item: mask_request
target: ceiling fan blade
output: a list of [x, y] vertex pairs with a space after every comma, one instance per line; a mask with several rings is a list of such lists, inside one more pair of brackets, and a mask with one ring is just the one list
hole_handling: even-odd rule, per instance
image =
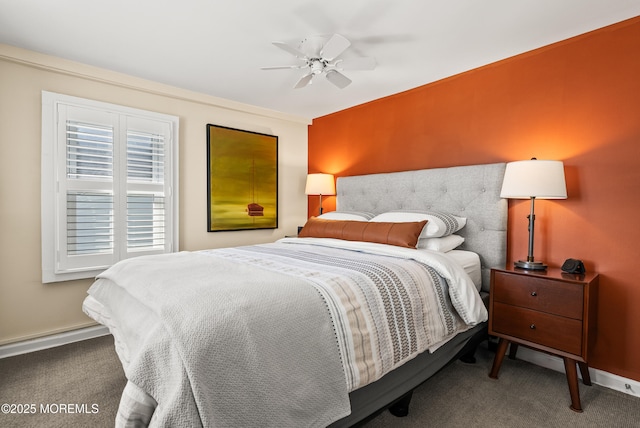
[[267, 70], [286, 69], [298, 69], [303, 68], [303, 66], [295, 65], [291, 65], [287, 66], [272, 66], [260, 67], [261, 70]]
[[301, 88], [305, 86], [311, 81], [313, 77], [313, 73], [309, 73], [301, 78], [294, 87], [296, 89]]
[[363, 57], [361, 58], [354, 58], [342, 60], [337, 61], [335, 66], [341, 69], [348, 70], [374, 70], [377, 64], [375, 58], [371, 57]]
[[349, 47], [351, 43], [345, 37], [338, 34], [334, 34], [325, 44], [322, 49], [320, 53], [322, 58], [331, 61], [345, 51]]
[[300, 59], [306, 59], [306, 55], [295, 48], [285, 43], [279, 42], [272, 42], [272, 44], [289, 53]]
[[332, 83], [338, 87], [342, 89], [349, 85], [352, 81], [348, 78], [339, 72], [335, 70], [330, 70], [326, 72], [326, 78]]

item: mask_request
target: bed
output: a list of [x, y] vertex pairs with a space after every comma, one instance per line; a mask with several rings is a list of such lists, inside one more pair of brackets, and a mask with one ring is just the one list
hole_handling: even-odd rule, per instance
[[[398, 415], [405, 413], [413, 390], [456, 357], [472, 353], [479, 340], [486, 338], [486, 298], [491, 268], [505, 266], [507, 205], [499, 196], [505, 164], [500, 163], [337, 178], [337, 213], [367, 213], [366, 220], [310, 219], [298, 238], [285, 238], [271, 244], [135, 258], [116, 264], [97, 278], [82, 306], [87, 314], [110, 329], [128, 380], [115, 423], [120, 426], [353, 426], [390, 405]], [[465, 220], [463, 227], [454, 232], [465, 240], [454, 251], [422, 250], [402, 246], [406, 238], [419, 242], [427, 228], [419, 221], [397, 219], [398, 213], [419, 216], [427, 211]], [[384, 239], [352, 239], [345, 235], [335, 236], [337, 224], [341, 232], [354, 229], [389, 230]], [[375, 282], [377, 291], [362, 291], [364, 282]], [[421, 314], [418, 322], [406, 314]], [[399, 235], [401, 243], [387, 241]]]

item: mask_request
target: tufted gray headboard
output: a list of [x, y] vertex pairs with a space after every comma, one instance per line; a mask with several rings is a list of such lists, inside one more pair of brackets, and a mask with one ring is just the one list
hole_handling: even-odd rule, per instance
[[499, 197], [506, 163], [490, 164], [419, 170], [345, 177], [338, 177], [337, 182], [337, 209], [348, 211], [366, 211], [376, 214], [396, 210], [426, 210], [447, 212], [467, 219], [467, 225], [457, 233], [465, 237], [465, 242], [460, 248], [478, 253], [482, 264], [482, 290], [489, 292], [490, 268], [504, 268], [506, 263], [507, 201]]

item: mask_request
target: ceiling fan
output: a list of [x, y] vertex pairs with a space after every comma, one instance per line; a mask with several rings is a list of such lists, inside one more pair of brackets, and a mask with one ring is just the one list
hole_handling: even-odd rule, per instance
[[284, 66], [260, 67], [264, 70], [285, 69], [302, 69], [307, 71], [299, 80], [293, 88], [301, 88], [311, 83], [314, 76], [322, 74], [332, 83], [342, 89], [349, 85], [352, 81], [338, 70], [371, 70], [375, 68], [376, 64], [375, 58], [367, 57], [348, 59], [337, 59], [341, 54], [345, 52], [351, 44], [343, 35], [334, 34], [328, 38], [324, 36], [314, 36], [304, 39], [297, 48], [281, 42], [273, 42], [273, 44], [291, 54], [304, 62], [303, 64]]

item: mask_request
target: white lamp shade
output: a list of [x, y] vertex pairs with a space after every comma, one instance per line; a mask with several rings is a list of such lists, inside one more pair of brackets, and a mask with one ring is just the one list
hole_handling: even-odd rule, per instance
[[308, 174], [306, 183], [305, 192], [306, 195], [335, 195], [335, 185], [334, 176], [331, 174], [317, 173], [312, 174]]
[[500, 196], [503, 198], [524, 199], [528, 199], [532, 197], [539, 199], [567, 199], [567, 194], [563, 163], [561, 161], [545, 160], [537, 160], [530, 160], [511, 162], [507, 164]]

